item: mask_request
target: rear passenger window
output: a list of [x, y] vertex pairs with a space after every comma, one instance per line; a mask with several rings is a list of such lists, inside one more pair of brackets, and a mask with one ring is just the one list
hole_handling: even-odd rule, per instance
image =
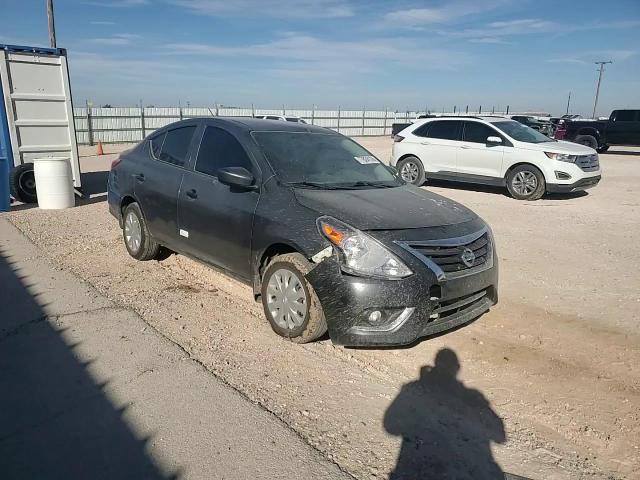
[[459, 128], [462, 122], [460, 121], [436, 121], [428, 123], [429, 126], [426, 137], [433, 138], [451, 140], [458, 140], [458, 136]]
[[185, 165], [190, 143], [196, 128], [196, 126], [188, 126], [174, 129], [168, 131], [162, 145], [161, 152], [158, 158], [159, 160], [179, 166]]
[[231, 134], [225, 130], [217, 127], [207, 127], [205, 131], [201, 142], [195, 167], [196, 171], [213, 176], [217, 176], [217, 170], [222, 168], [231, 167], [242, 167], [252, 172], [252, 165], [244, 149], [238, 140]]
[[166, 136], [166, 132], [155, 137], [151, 138], [149, 142], [150, 144], [150, 149], [152, 156], [156, 159], [160, 159], [161, 150], [164, 140]]
[[464, 141], [469, 142], [486, 144], [487, 138], [490, 136], [499, 136], [499, 134], [489, 127], [481, 123], [468, 121], [470, 122], [465, 122], [464, 131]]
[[632, 110], [622, 110], [615, 113], [615, 121], [634, 121], [635, 119], [635, 114], [636, 112]]
[[427, 130], [430, 124], [426, 123], [421, 126], [415, 129], [412, 133], [417, 136], [424, 137], [428, 136], [427, 135]]

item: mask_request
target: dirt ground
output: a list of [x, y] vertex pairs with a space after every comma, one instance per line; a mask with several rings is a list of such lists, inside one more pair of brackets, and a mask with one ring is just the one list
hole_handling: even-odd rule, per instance
[[[386, 478], [393, 469], [409, 474], [421, 463], [456, 465], [462, 472], [467, 464], [491, 466], [494, 461], [505, 471], [537, 479], [607, 479], [640, 478], [640, 261], [637, 244], [640, 239], [640, 148], [616, 148], [601, 157], [603, 181], [586, 194], [546, 197], [538, 202], [519, 202], [508, 197], [499, 189], [438, 183], [424, 187], [468, 205], [490, 224], [496, 237], [500, 267], [500, 303], [487, 314], [463, 329], [399, 349], [348, 349], [333, 346], [328, 339], [305, 345], [290, 344], [272, 333], [248, 287], [180, 255], [141, 264], [127, 256], [117, 223], [107, 211], [103, 171], [114, 155], [81, 158], [92, 199], [69, 211], [48, 212], [18, 207], [8, 218], [42, 249], [55, 265], [75, 273], [113, 300], [138, 312], [149, 324], [182, 347], [209, 370], [287, 423], [312, 445], [358, 479]], [[383, 160], [390, 158], [390, 138], [357, 139]]]

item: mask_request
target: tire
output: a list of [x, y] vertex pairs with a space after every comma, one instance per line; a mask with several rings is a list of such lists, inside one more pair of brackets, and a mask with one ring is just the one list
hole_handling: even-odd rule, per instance
[[609, 147], [609, 145], [604, 145], [600, 147], [595, 150], [599, 153], [604, 153], [608, 151]]
[[[311, 270], [311, 264], [303, 255], [296, 253], [278, 255], [272, 259], [267, 266], [262, 278], [261, 295], [265, 315], [275, 333], [296, 343], [306, 343], [311, 342], [324, 335], [327, 330], [327, 324], [321, 304], [313, 288], [303, 276]], [[284, 296], [284, 301], [289, 310], [281, 316], [277, 314], [283, 310], [282, 297], [278, 298], [279, 294]], [[284, 282], [287, 290], [290, 284], [292, 289], [285, 293], [280, 289]], [[298, 303], [293, 295], [299, 295], [304, 300]]]
[[[123, 239], [128, 252], [130, 256], [138, 260], [143, 261], [151, 260], [157, 257], [159, 253], [160, 246], [151, 236], [141, 211], [137, 203], [131, 203], [124, 209], [123, 216]], [[134, 239], [138, 237], [137, 241]]]
[[416, 156], [409, 156], [398, 162], [397, 167], [399, 173], [402, 179], [408, 183], [420, 186], [425, 182], [426, 178], [424, 168], [422, 162]]
[[34, 173], [34, 167], [33, 163], [27, 163], [16, 166], [11, 172], [10, 177], [10, 190], [13, 197], [17, 200], [23, 203], [37, 203], [37, 196]]
[[544, 177], [541, 171], [533, 165], [520, 165], [509, 172], [506, 179], [508, 190], [512, 197], [519, 200], [526, 200], [531, 201], [540, 199], [544, 194], [546, 190], [546, 185]]
[[591, 148], [596, 149], [598, 148], [598, 141], [594, 136], [590, 135], [578, 135], [573, 142], [587, 146]]

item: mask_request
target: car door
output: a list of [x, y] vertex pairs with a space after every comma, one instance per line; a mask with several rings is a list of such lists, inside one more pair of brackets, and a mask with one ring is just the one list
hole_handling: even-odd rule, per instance
[[[457, 156], [456, 171], [458, 175], [462, 177], [467, 176], [474, 177], [479, 176], [483, 177], [500, 178], [501, 176], [502, 166], [507, 140], [493, 128], [483, 123], [469, 120], [463, 122], [463, 128], [462, 139]], [[491, 136], [500, 137], [504, 142], [499, 145], [487, 143], [487, 138]]]
[[253, 216], [259, 197], [259, 189], [244, 189], [230, 186], [219, 181], [217, 175], [219, 169], [229, 167], [244, 167], [254, 175], [259, 183], [259, 169], [252, 162], [246, 150], [236, 136], [227, 130], [208, 123], [204, 129], [195, 160], [194, 168], [185, 173], [178, 201], [178, 222], [185, 250], [195, 256], [225, 269], [245, 279], [251, 279], [250, 256]]
[[612, 114], [607, 126], [606, 141], [609, 144], [633, 144], [637, 139], [635, 138], [639, 135], [638, 130], [640, 123], [637, 117], [638, 112], [633, 110], [618, 110]]
[[162, 243], [170, 245], [177, 235], [176, 221], [177, 217], [177, 203], [178, 193], [187, 162], [189, 149], [197, 124], [193, 123], [162, 131], [148, 140], [133, 169], [134, 185], [134, 194], [139, 203], [152, 236]]
[[460, 134], [462, 122], [458, 120], [438, 120], [430, 121], [413, 131], [413, 136], [412, 140], [416, 145], [416, 153], [422, 162], [426, 172], [439, 173], [442, 175], [455, 175], [456, 167], [456, 158], [458, 150], [460, 146]]

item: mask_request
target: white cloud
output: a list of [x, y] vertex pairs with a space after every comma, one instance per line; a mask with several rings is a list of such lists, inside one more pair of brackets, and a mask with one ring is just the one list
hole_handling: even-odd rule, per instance
[[350, 17], [354, 15], [354, 11], [347, 0], [166, 0], [171, 3], [185, 8], [195, 13], [213, 16], [264, 16], [282, 18], [329, 18]]
[[448, 23], [465, 16], [476, 14], [492, 10], [505, 3], [507, 0], [476, 1], [466, 0], [457, 0], [448, 2], [439, 7], [432, 7], [404, 9], [392, 11], [385, 14], [383, 18], [384, 24], [388, 27], [398, 27], [419, 28], [427, 24], [439, 24]]
[[563, 63], [583, 65], [594, 65], [596, 61], [604, 61], [623, 62], [633, 57], [639, 53], [637, 51], [629, 50], [593, 50], [583, 52], [577, 55], [570, 55], [553, 58], [548, 60], [548, 62], [555, 63]]
[[123, 45], [129, 45], [135, 40], [140, 38], [140, 36], [135, 34], [123, 33], [118, 33], [120, 34], [115, 34], [110, 37], [98, 38], [93, 38], [88, 40], [90, 43], [100, 45], [110, 45], [114, 46]]
[[151, 2], [148, 0], [93, 0], [84, 2], [86, 4], [94, 6], [112, 8], [123, 8], [136, 7], [146, 5]]
[[508, 44], [510, 43], [499, 37], [484, 37], [480, 38], [473, 38], [469, 40], [471, 43], [486, 44]]
[[116, 25], [116, 23], [112, 21], [91, 21], [90, 24], [95, 25], [105, 26]]
[[239, 57], [270, 58], [280, 60], [283, 64], [273, 66], [273, 70], [301, 69], [308, 72], [328, 72], [335, 76], [337, 72], [362, 73], [379, 69], [388, 69], [389, 65], [400, 64], [406, 67], [418, 69], [435, 69], [452, 68], [467, 62], [465, 54], [440, 49], [429, 49], [408, 39], [382, 38], [353, 41], [342, 41], [326, 40], [302, 34], [291, 34], [266, 43], [238, 46], [226, 46], [192, 43], [178, 43], [166, 45], [166, 49], [173, 53], [225, 57]]

